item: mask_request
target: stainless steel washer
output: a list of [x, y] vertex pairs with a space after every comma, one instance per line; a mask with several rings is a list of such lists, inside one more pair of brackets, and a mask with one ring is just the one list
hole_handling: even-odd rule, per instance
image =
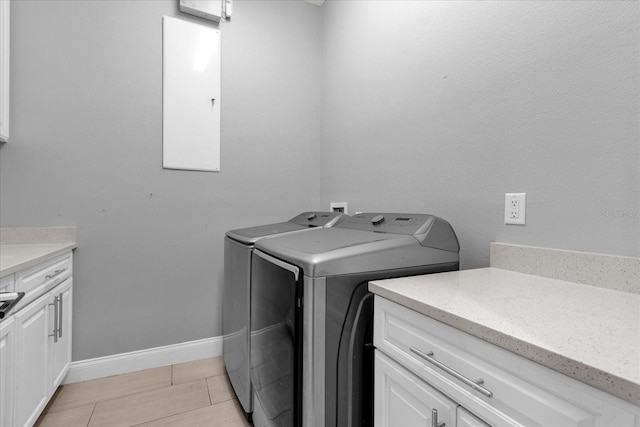
[[435, 216], [422, 214], [370, 214], [349, 216], [332, 228], [313, 230], [305, 233], [264, 239], [257, 242], [252, 261], [251, 314], [251, 380], [254, 391], [254, 426], [259, 427], [269, 426], [294, 427], [373, 426], [373, 362], [372, 329], [373, 299], [367, 287], [370, 280], [456, 270], [459, 266], [459, 243], [449, 222]]
[[251, 418], [252, 406], [252, 397], [249, 370], [250, 342], [249, 338], [250, 312], [251, 257], [256, 241], [266, 237], [296, 233], [316, 228], [331, 227], [346, 216], [336, 212], [304, 212], [285, 222], [227, 231], [224, 241], [224, 272], [223, 315], [222, 321], [223, 333], [223, 356], [227, 372], [234, 390], [249, 420]]

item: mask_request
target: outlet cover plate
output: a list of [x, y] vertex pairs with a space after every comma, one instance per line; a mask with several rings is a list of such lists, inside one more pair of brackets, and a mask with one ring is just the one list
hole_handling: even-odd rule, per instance
[[505, 193], [505, 201], [504, 220], [505, 224], [525, 225], [526, 213], [526, 193]]

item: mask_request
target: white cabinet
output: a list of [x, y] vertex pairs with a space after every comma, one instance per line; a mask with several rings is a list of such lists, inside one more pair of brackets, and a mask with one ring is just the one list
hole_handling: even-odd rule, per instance
[[10, 30], [10, 0], [2, 0], [0, 3], [0, 141], [7, 141], [9, 137], [9, 60], [10, 46], [9, 42]]
[[10, 427], [14, 426], [13, 419], [14, 393], [14, 383], [15, 349], [15, 320], [11, 317], [0, 323], [0, 427]]
[[457, 427], [490, 427], [490, 426], [459, 405], [457, 411]]
[[[374, 306], [374, 344], [377, 352], [382, 353], [407, 371], [386, 371], [394, 373], [396, 382], [407, 383], [398, 372], [413, 376], [410, 382], [432, 387], [456, 403], [458, 410], [458, 425], [486, 426], [569, 427], [640, 427], [640, 409], [636, 406], [463, 332], [376, 295]], [[395, 396], [381, 388], [376, 384], [376, 407], [389, 406], [388, 397]], [[424, 426], [424, 423], [396, 423], [397, 419], [388, 417], [383, 425]], [[423, 386], [414, 386], [415, 396], [419, 396]], [[376, 379], [379, 371], [380, 357], [376, 356]], [[409, 397], [402, 397], [408, 403]], [[393, 379], [383, 379], [389, 383]]]
[[33, 425], [68, 371], [71, 360], [72, 309], [72, 295], [73, 283], [71, 275], [72, 257], [70, 253], [52, 258], [26, 270], [15, 273], [15, 291], [25, 292], [24, 302], [18, 305], [12, 315], [0, 322], [0, 427], [20, 427]]
[[423, 426], [442, 425], [451, 426], [455, 424], [457, 404], [396, 363], [377, 349], [375, 355], [375, 393], [374, 418], [376, 427], [415, 426]]
[[50, 294], [50, 304], [54, 304], [54, 316], [57, 316], [57, 321], [53, 318], [53, 323], [54, 327], [49, 329], [56, 329], [57, 338], [48, 340], [51, 349], [50, 356], [50, 369], [51, 375], [49, 375], [51, 391], [53, 393], [63, 380], [69, 369], [71, 358], [72, 309], [72, 279], [69, 279], [53, 290]]
[[50, 290], [58, 284], [70, 277], [72, 273], [72, 259], [71, 254], [65, 254], [50, 259], [30, 268], [21, 271], [16, 274], [16, 281], [15, 286], [16, 292], [26, 292], [21, 304], [22, 305], [28, 304], [32, 301]]
[[46, 405], [48, 398], [49, 385], [47, 363], [49, 355], [49, 327], [50, 321], [49, 294], [42, 296], [15, 315], [17, 333], [15, 393], [15, 426], [33, 425], [39, 414]]

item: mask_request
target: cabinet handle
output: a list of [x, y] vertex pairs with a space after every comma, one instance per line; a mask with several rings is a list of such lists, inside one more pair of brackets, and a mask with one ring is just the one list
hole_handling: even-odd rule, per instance
[[447, 423], [443, 422], [438, 423], [438, 413], [437, 409], [432, 409], [432, 420], [431, 427], [445, 427]]
[[54, 344], [58, 342], [58, 327], [59, 311], [58, 300], [58, 296], [56, 296], [53, 303], [48, 305], [53, 305], [54, 307], [54, 326], [53, 333], [47, 336], [49, 336], [49, 337], [53, 336], [54, 340]]
[[66, 271], [66, 269], [62, 269], [60, 270], [55, 270], [53, 274], [47, 275], [45, 277], [46, 280], [48, 280], [52, 279], [57, 276]]
[[63, 319], [63, 294], [62, 291], [59, 295], [58, 300], [59, 307], [58, 318], [58, 337], [62, 339]]
[[473, 389], [477, 391], [490, 398], [494, 395], [492, 392], [484, 387], [481, 386], [485, 381], [481, 378], [475, 381], [470, 379], [450, 368], [432, 357], [434, 354], [432, 351], [425, 353], [411, 346], [410, 351], [427, 361], [449, 374], [462, 382]]

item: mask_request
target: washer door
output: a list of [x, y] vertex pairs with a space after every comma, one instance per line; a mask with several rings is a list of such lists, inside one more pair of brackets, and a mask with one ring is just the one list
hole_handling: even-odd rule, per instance
[[251, 331], [250, 335], [251, 347], [251, 381], [254, 392], [254, 410], [253, 419], [255, 427], [270, 426], [292, 427], [300, 425], [301, 413], [302, 323], [302, 285], [298, 267], [285, 263], [256, 249], [253, 254], [252, 263], [251, 307]]

